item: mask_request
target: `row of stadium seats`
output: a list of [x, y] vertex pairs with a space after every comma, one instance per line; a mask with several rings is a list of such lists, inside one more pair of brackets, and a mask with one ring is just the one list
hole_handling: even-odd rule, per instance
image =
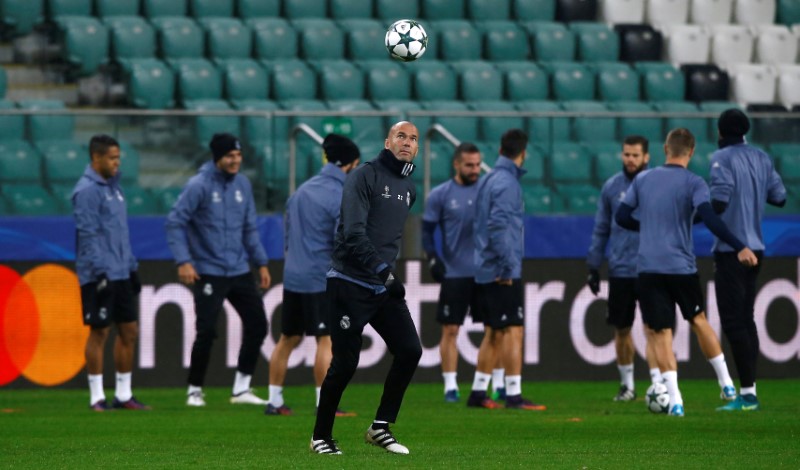
[[721, 66], [753, 62], [768, 64], [790, 64], [797, 62], [798, 46], [798, 33], [782, 25], [765, 25], [751, 28], [735, 25], [717, 25], [706, 27], [696, 25], [676, 24], [664, 27], [661, 31], [666, 40], [665, 60], [675, 63], [701, 63], [712, 62]]
[[777, 15], [778, 22], [789, 25], [800, 22], [800, 5], [794, 0], [603, 0], [603, 4], [601, 17], [604, 21], [612, 23], [648, 23], [653, 25], [694, 23], [703, 25], [736, 23], [747, 25], [774, 23]]

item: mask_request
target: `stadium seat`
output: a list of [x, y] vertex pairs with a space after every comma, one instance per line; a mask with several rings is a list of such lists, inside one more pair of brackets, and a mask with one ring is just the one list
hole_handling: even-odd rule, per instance
[[777, 89], [777, 76], [775, 71], [772, 67], [761, 64], [738, 64], [730, 66], [729, 70], [733, 95], [734, 100], [742, 104], [753, 103], [771, 103], [775, 100]]
[[728, 74], [714, 65], [708, 64], [693, 64], [681, 66], [686, 82], [686, 92], [685, 99], [692, 101], [724, 101], [728, 99], [729, 91], [729, 79]]
[[269, 77], [265, 70], [256, 62], [251, 59], [232, 59], [226, 61], [220, 68], [222, 73], [224, 92], [224, 96], [230, 101], [253, 99], [258, 100], [266, 100], [269, 95]]
[[272, 77], [272, 84], [273, 96], [276, 100], [280, 101], [302, 99], [315, 99], [317, 92], [316, 73], [301, 60], [290, 60], [276, 61], [268, 67]]
[[536, 21], [551, 22], [555, 21], [555, 2], [551, 0], [512, 0], [512, 18], [520, 22]]
[[456, 99], [457, 87], [456, 72], [444, 62], [432, 60], [426, 60], [410, 64], [409, 70], [412, 74], [414, 93], [415, 98], [420, 101], [441, 100], [452, 100]]
[[[526, 129], [531, 143], [549, 149], [553, 142], [570, 141], [569, 120], [563, 117], [554, 117], [534, 116], [527, 118], [527, 125]], [[558, 102], [538, 100], [529, 100], [527, 101], [521, 101], [516, 103], [516, 108], [523, 112], [544, 113], [564, 112]]]
[[0, 65], [0, 100], [2, 100], [5, 95], [7, 86], [7, 75], [4, 68]]
[[42, 160], [40, 154], [26, 141], [17, 139], [17, 140], [4, 139], [0, 141], [0, 181], [3, 185], [11, 183], [21, 183], [40, 184], [42, 177]]
[[[253, 147], [258, 147], [270, 143], [273, 137], [274, 118], [252, 115], [247, 115], [242, 117], [243, 139]], [[262, 112], [266, 113], [275, 111], [280, 108], [275, 102], [267, 100], [246, 99], [242, 100], [236, 100], [232, 102], [233, 108], [239, 111], [250, 112]], [[279, 137], [283, 138], [284, 134]]]
[[597, 206], [597, 201], [600, 195], [600, 190], [588, 184], [563, 184], [557, 186], [557, 191], [564, 201], [566, 208], [570, 214], [581, 214], [588, 215], [596, 212]]
[[663, 37], [661, 33], [655, 30], [650, 25], [634, 24], [618, 24], [614, 26], [620, 38], [620, 60], [628, 62], [651, 61], [662, 61]]
[[281, 12], [281, 6], [282, 0], [237, 0], [236, 5], [237, 15], [245, 22], [250, 19], [263, 18], [275, 18], [280, 16]]
[[239, 136], [240, 134], [240, 125], [238, 117], [225, 115], [213, 114], [215, 112], [231, 111], [231, 108], [226, 101], [217, 99], [196, 99], [198, 100], [184, 101], [184, 107], [188, 110], [202, 113], [194, 118], [195, 122], [195, 142], [201, 147], [206, 148], [213, 135], [217, 133], [227, 132]]
[[177, 97], [182, 104], [187, 101], [204, 100], [216, 100], [222, 98], [222, 78], [220, 72], [212, 63], [205, 59], [181, 59], [173, 61], [171, 65], [177, 77]]
[[255, 18], [247, 21], [247, 25], [253, 30], [254, 55], [257, 59], [264, 60], [277, 60], [294, 59], [298, 57], [298, 53], [299, 47], [297, 34], [293, 27], [283, 18]]
[[464, 0], [420, 0], [421, 16], [427, 20], [446, 19], [462, 19], [466, 18], [466, 9]]
[[800, 24], [800, 2], [793, 0], [778, 0], [777, 11], [777, 22], [789, 26], [796, 24]]
[[484, 100], [491, 101], [499, 100], [503, 99], [503, 82], [502, 73], [489, 62], [477, 61], [465, 62], [454, 63], [453, 67], [458, 75], [460, 94], [460, 98], [466, 101], [480, 101]]
[[690, 0], [647, 0], [646, 9], [646, 22], [652, 25], [684, 24], [688, 22]]
[[514, 23], [509, 21], [484, 21], [477, 24], [477, 28], [481, 33], [483, 37], [483, 49], [485, 58], [494, 61], [526, 61], [529, 57], [529, 42], [527, 34]]
[[119, 170], [121, 175], [121, 179], [123, 183], [135, 185], [138, 181], [140, 166], [140, 156], [134, 147], [129, 143], [125, 141], [119, 141], [120, 147], [120, 165]]
[[103, 18], [113, 16], [139, 16], [139, 0], [95, 0], [95, 8], [97, 15]]
[[[473, 116], [445, 116], [435, 116], [434, 122], [441, 124], [457, 138], [462, 141], [477, 141], [479, 136], [478, 127], [478, 119]], [[425, 110], [434, 111], [463, 112], [469, 111], [466, 104], [460, 101], [447, 101], [434, 100], [422, 103]]]
[[200, 24], [205, 28], [207, 40], [207, 57], [219, 63], [232, 59], [243, 59], [250, 58], [252, 53], [252, 35], [249, 27], [246, 26], [237, 19], [233, 18], [209, 18], [200, 19]]
[[[311, 112], [328, 110], [329, 108], [324, 102], [315, 100], [288, 100], [280, 103], [283, 110], [298, 112], [303, 112], [307, 111]], [[320, 134], [323, 134], [323, 125], [325, 118], [317, 116], [296, 116], [291, 118], [289, 124], [292, 126], [302, 123], [307, 124]]]
[[748, 25], [770, 25], [774, 23], [776, 18], [776, 8], [777, 10], [776, 0], [736, 0], [734, 10], [734, 21], [739, 24]]
[[[716, 142], [718, 138], [717, 124], [719, 115], [724, 111], [728, 109], [735, 108], [743, 110], [745, 109], [737, 103], [725, 100], [720, 101], [709, 101], [697, 103], [697, 105], [701, 112], [706, 113], [711, 113], [715, 116], [711, 118], [707, 118], [707, 124], [710, 135], [705, 140]], [[671, 129], [667, 129], [668, 132]]]
[[627, 64], [618, 62], [602, 62], [592, 66], [596, 75], [598, 96], [599, 99], [607, 101], [619, 101], [640, 100], [640, 82], [638, 73]]
[[621, 143], [613, 140], [608, 142], [593, 142], [585, 148], [591, 153], [594, 163], [595, 175], [594, 173], [596, 185], [601, 186], [611, 177], [621, 171], [622, 165], [621, 155], [622, 147]]
[[208, 17], [229, 17], [233, 16], [234, 10], [234, 0], [188, 0], [189, 10], [190, 15], [198, 19]]
[[667, 60], [675, 64], [696, 63], [704, 63], [708, 62], [710, 51], [710, 39], [709, 35], [704, 28], [698, 25], [670, 25], [664, 28], [664, 32], [666, 39], [666, 52]]
[[671, 65], [667, 63], [659, 62], [640, 62], [635, 64], [635, 68], [639, 73], [642, 80], [642, 86], [643, 98], [648, 101], [676, 101], [683, 100], [685, 95], [685, 80], [682, 72]]
[[129, 59], [154, 58], [156, 49], [156, 37], [154, 29], [146, 20], [138, 16], [110, 16], [103, 21], [110, 32], [110, 43], [111, 55], [116, 62], [123, 63]]
[[3, 186], [2, 192], [9, 204], [11, 213], [16, 215], [33, 216], [54, 215], [59, 213], [59, 206], [56, 200], [42, 187], [37, 185], [15, 184], [8, 184]]
[[364, 99], [365, 91], [364, 77], [362, 71], [350, 62], [343, 60], [338, 61], [323, 61], [319, 63], [317, 70], [319, 81], [319, 90], [321, 99], [328, 100], [345, 100]]
[[[693, 118], [685, 116], [698, 113], [699, 109], [694, 103], [683, 101], [665, 101], [652, 104], [654, 109], [663, 113], [681, 113], [681, 115], [664, 118], [664, 137], [669, 130], [681, 127], [689, 129], [693, 134], [698, 142], [705, 142], [710, 140], [709, 131], [708, 120], [703, 118]], [[716, 126], [714, 126], [714, 134], [716, 134]]]
[[44, 4], [43, 0], [0, 0], [0, 39], [7, 40], [13, 37], [23, 36], [31, 33], [36, 25], [43, 22], [44, 18]]
[[340, 28], [345, 32], [346, 52], [350, 60], [357, 61], [386, 59], [388, 54], [384, 42], [384, 37], [387, 29], [378, 21], [373, 19], [356, 18], [339, 20]]
[[[751, 117], [751, 128], [752, 142], [775, 143], [796, 141], [797, 137], [796, 120], [794, 119], [781, 117], [755, 118]], [[755, 103], [748, 105], [746, 109], [748, 113], [761, 113], [778, 114], [787, 113], [788, 109], [779, 104], [768, 104]]]
[[[438, 45], [439, 59], [447, 61], [470, 60], [480, 60], [482, 56], [481, 40], [481, 36], [468, 20], [441, 20], [439, 21], [432, 21], [429, 30], [431, 31], [437, 31], [435, 41]], [[434, 41], [434, 38], [430, 38], [429, 41]]]
[[[662, 121], [658, 117], [626, 116], [620, 116], [618, 120], [619, 124], [619, 134], [621, 138], [625, 136], [634, 135], [640, 135], [646, 137], [649, 141], [659, 143], [663, 141], [665, 137], [662, 128]], [[622, 113], [654, 113], [653, 107], [647, 103], [635, 101], [620, 101], [607, 104], [610, 110]]]
[[770, 146], [770, 153], [775, 159], [779, 168], [779, 172], [782, 178], [786, 181], [790, 181], [795, 182], [800, 181], [800, 144], [793, 143], [791, 144], [774, 144]]
[[193, 58], [203, 58], [205, 51], [205, 40], [203, 32], [199, 26], [191, 18], [179, 17], [157, 17], [150, 20], [157, 32], [159, 56], [163, 59], [168, 61], [176, 59]]
[[553, 196], [551, 190], [545, 186], [533, 185], [529, 184], [523, 186], [523, 197], [526, 214], [547, 214], [552, 211], [553, 201], [552, 203]]
[[58, 42], [63, 45], [61, 54], [64, 61], [70, 65], [72, 73], [78, 76], [86, 76], [94, 74], [101, 65], [107, 63], [109, 52], [109, 44], [107, 28], [94, 18], [88, 17], [61, 17], [58, 23]]
[[51, 20], [58, 21], [59, 18], [64, 17], [88, 17], [92, 16], [92, 0], [48, 0], [45, 2], [47, 17]]
[[174, 73], [167, 65], [156, 59], [130, 60], [126, 72], [126, 88], [128, 99], [128, 103], [137, 108], [156, 109], [174, 108], [175, 84]]
[[730, 23], [732, 17], [733, 7], [733, 0], [691, 0], [690, 21], [695, 24], [705, 25], [716, 24], [725, 24]]
[[410, 100], [412, 87], [410, 75], [402, 65], [393, 61], [380, 61], [360, 62], [359, 65], [364, 74], [366, 86], [366, 97], [372, 100]]
[[591, 159], [580, 144], [572, 142], [558, 142], [553, 144], [553, 148], [550, 158], [550, 168], [551, 172], [550, 177], [557, 183], [562, 183], [569, 182], [573, 183], [590, 184], [592, 177], [592, 172]]
[[[374, 136], [382, 136], [386, 130], [384, 124], [383, 118], [379, 116], [350, 116], [345, 118], [350, 121], [352, 126], [350, 136], [356, 141], [367, 141], [376, 137]], [[335, 100], [327, 102], [330, 110], [346, 112], [372, 112], [376, 109], [366, 100]], [[323, 124], [324, 135], [328, 133]], [[336, 131], [333, 128], [331, 132]]]
[[82, 176], [89, 161], [88, 151], [83, 145], [67, 140], [52, 140], [45, 142], [40, 142], [37, 146], [43, 157], [43, 175], [46, 181], [50, 183], [75, 183]]
[[574, 140], [582, 142], [589, 142], [615, 140], [617, 131], [617, 123], [615, 118], [604, 116], [592, 116], [592, 114], [607, 113], [609, 110], [605, 103], [600, 101], [567, 101], [562, 103], [562, 106], [565, 111], [577, 113], [589, 113], [585, 116], [579, 116], [570, 118], [572, 130], [572, 135]]
[[164, 17], [181, 17], [186, 16], [188, 9], [187, 0], [141, 0], [142, 4], [143, 15], [151, 20], [155, 18]]
[[327, 2], [315, 0], [283, 0], [284, 14], [287, 18], [292, 20], [304, 18], [327, 18], [326, 6]]
[[710, 28], [711, 36], [711, 62], [721, 67], [733, 64], [749, 63], [752, 59], [754, 47], [754, 39], [747, 27], [739, 25], [715, 25]]
[[618, 34], [606, 25], [595, 22], [574, 22], [569, 25], [570, 30], [575, 34], [577, 41], [577, 60], [585, 62], [615, 61], [619, 60], [620, 47]]
[[527, 61], [513, 61], [511, 62], [500, 62], [495, 64], [503, 74], [505, 86], [506, 99], [513, 101], [532, 100], [546, 100], [549, 95], [549, 87], [547, 74], [539, 67], [535, 63]]
[[544, 65], [550, 76], [552, 94], [553, 98], [560, 101], [575, 100], [593, 100], [595, 97], [595, 76], [588, 68], [576, 62], [552, 62]]
[[645, 8], [645, 0], [602, 0], [601, 17], [604, 22], [609, 23], [618, 24], [622, 23], [629, 24], [636, 24], [644, 22]]
[[472, 21], [509, 20], [511, 12], [511, 0], [465, 0], [467, 15]]
[[[452, 167], [452, 159], [454, 148], [449, 142], [436, 141], [432, 141], [430, 147], [430, 153], [428, 156], [430, 163], [431, 183], [436, 184], [452, 177], [453, 170]], [[418, 168], [412, 176], [413, 177], [423, 176], [422, 168]], [[423, 165], [424, 161], [421, 154], [416, 158], [420, 160], [419, 165]], [[482, 154], [484, 162], [487, 156]]]
[[338, 28], [334, 22], [328, 19], [316, 18], [308, 18], [293, 21], [293, 25], [298, 32], [299, 36], [300, 51], [303, 58], [310, 61], [325, 60], [338, 60], [344, 58], [344, 33]]
[[777, 95], [777, 100], [790, 110], [795, 105], [800, 103], [800, 65], [782, 65], [777, 67], [778, 76]]
[[126, 206], [128, 215], [154, 215], [160, 212], [158, 203], [153, 195], [147, 190], [138, 186], [131, 185], [123, 188], [124, 195], [126, 202]]
[[[71, 140], [74, 127], [74, 116], [63, 114], [32, 114], [27, 117], [28, 123], [28, 135], [30, 140], [35, 144], [42, 142], [56, 140]], [[55, 112], [65, 109], [63, 102], [56, 100], [22, 100], [17, 103], [19, 108], [34, 111], [47, 111], [51, 110]]]
[[[525, 122], [524, 118], [517, 116], [509, 116], [485, 115], [479, 117], [479, 129], [481, 140], [492, 143], [496, 146], [502, 136], [507, 130], [515, 128], [520, 129], [525, 129]], [[499, 113], [501, 112], [518, 113], [512, 102], [496, 100], [498, 101], [485, 101], [469, 102], [468, 107], [477, 112]]]
[[[5, 142], [23, 140], [25, 133], [25, 118], [23, 115], [5, 114], [6, 115], [0, 114], [0, 146]], [[0, 111], [14, 110], [15, 106], [12, 102], [0, 99]]]
[[717, 150], [717, 146], [714, 144], [705, 142], [707, 143], [698, 143], [696, 144], [694, 153], [688, 164], [687, 169], [700, 176], [705, 180], [708, 181], [710, 172], [710, 159], [713, 152]]
[[375, 0], [375, 12], [377, 17], [387, 22], [387, 24], [402, 18], [417, 18], [420, 16], [418, 0], [405, 1], [387, 0]]
[[578, 21], [595, 21], [598, 14], [598, 0], [556, 0], [556, 20], [568, 23]]
[[410, 120], [416, 124], [421, 133], [426, 132], [431, 127], [432, 118], [428, 116], [423, 116], [409, 115], [408, 112], [422, 111], [422, 106], [418, 101], [412, 100], [384, 100], [372, 101], [378, 110], [394, 113], [384, 117], [384, 128], [387, 129], [396, 122], [403, 120]]
[[153, 188], [152, 193], [158, 205], [159, 211], [161, 213], [168, 213], [173, 207], [183, 189], [182, 187], [162, 187], [158, 188]]
[[360, 18], [369, 19], [373, 17], [372, 4], [372, 0], [329, 0], [330, 12], [330, 17], [339, 20], [343, 19]]
[[533, 58], [537, 61], [571, 61], [575, 59], [575, 35], [560, 23], [534, 22], [527, 22], [522, 25], [527, 29], [531, 39], [531, 49]]
[[798, 50], [798, 38], [786, 27], [782, 25], [773, 25], [771, 26], [762, 26], [758, 27], [758, 32], [755, 51], [755, 61], [766, 64], [791, 64], [796, 62]]

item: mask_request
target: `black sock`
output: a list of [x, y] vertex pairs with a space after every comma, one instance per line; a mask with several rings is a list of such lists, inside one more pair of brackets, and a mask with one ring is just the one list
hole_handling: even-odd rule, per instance
[[373, 422], [371, 426], [373, 430], [388, 430], [389, 428], [389, 423], [385, 422]]

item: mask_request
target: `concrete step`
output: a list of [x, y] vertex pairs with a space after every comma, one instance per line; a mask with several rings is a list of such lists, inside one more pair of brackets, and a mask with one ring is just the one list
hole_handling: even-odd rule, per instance
[[63, 101], [68, 106], [74, 106], [79, 103], [78, 94], [78, 88], [77, 84], [66, 84], [62, 85], [35, 85], [22, 87], [20, 86], [9, 86], [6, 92], [5, 100], [18, 101], [30, 99], [50, 99]]

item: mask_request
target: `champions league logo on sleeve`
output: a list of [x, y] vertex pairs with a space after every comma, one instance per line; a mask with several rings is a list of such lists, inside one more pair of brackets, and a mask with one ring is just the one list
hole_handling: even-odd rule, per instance
[[386, 199], [387, 199], [391, 198], [390, 189], [387, 184], [387, 186], [384, 187], [384, 192], [381, 196]]

